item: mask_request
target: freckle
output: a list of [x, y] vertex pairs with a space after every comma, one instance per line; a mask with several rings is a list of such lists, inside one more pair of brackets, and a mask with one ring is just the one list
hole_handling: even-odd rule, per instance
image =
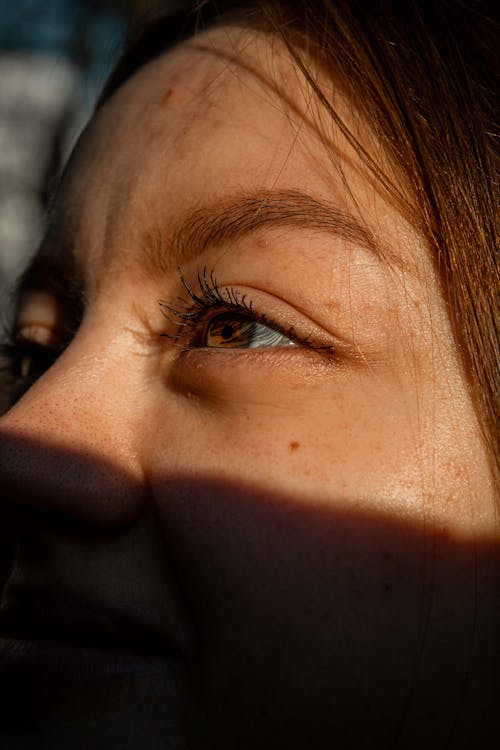
[[387, 591], [387, 592], [392, 591], [392, 585], [389, 583], [385, 583], [384, 586], [384, 590]]
[[383, 555], [383, 559], [387, 561], [390, 561], [392, 559], [392, 555], [388, 552], [384, 552]]
[[292, 441], [289, 446], [291, 451], [295, 451], [299, 448], [300, 444], [300, 443], [296, 441]]

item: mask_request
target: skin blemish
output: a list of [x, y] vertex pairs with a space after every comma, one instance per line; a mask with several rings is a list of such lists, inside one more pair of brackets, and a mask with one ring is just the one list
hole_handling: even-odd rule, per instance
[[300, 443], [296, 441], [292, 441], [289, 445], [291, 451], [296, 451], [300, 447]]
[[173, 88], [169, 88], [165, 93], [162, 98], [161, 103], [162, 106], [166, 106], [172, 98], [174, 92]]
[[177, 91], [174, 87], [170, 87], [163, 95], [160, 102], [160, 106], [167, 106], [178, 98]]

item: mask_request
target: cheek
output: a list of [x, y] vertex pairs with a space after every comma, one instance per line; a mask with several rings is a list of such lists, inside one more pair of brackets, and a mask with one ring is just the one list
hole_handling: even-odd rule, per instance
[[[168, 415], [159, 411], [151, 426], [152, 439], [146, 443], [145, 471], [160, 482], [170, 477], [196, 476], [250, 485], [258, 490], [280, 493], [305, 507], [358, 509], [362, 512], [388, 512], [395, 518], [404, 518], [419, 522], [432, 520], [452, 529], [470, 534], [479, 531], [478, 523], [490, 524], [493, 508], [491, 491], [483, 489], [481, 478], [488, 475], [478, 437], [474, 432], [475, 421], [459, 398], [460, 389], [440, 387], [433, 372], [418, 376], [388, 367], [327, 370], [303, 378], [286, 365], [281, 370], [250, 367], [248, 363], [232, 367], [195, 367], [191, 361], [188, 379], [185, 371], [174, 402], [169, 398]], [[156, 497], [160, 507], [164, 501], [160, 491]]]
[[[200, 656], [201, 684], [213, 720], [231, 723], [251, 716], [262, 733], [266, 730], [265, 707], [273, 706], [272, 732], [280, 722], [297, 728], [297, 716], [313, 716], [323, 730], [347, 724], [358, 715], [374, 712], [377, 728], [387, 732], [399, 713], [403, 696], [410, 688], [422, 625], [422, 605], [431, 582], [439, 595], [433, 603], [432, 627], [426, 622], [426, 635], [445, 666], [440, 677], [448, 681], [463, 665], [457, 665], [456, 653], [463, 653], [473, 617], [473, 556], [455, 554], [452, 543], [436, 536], [431, 539], [417, 524], [399, 522], [388, 514], [300, 502], [275, 488], [264, 490], [248, 480], [180, 477], [154, 484], [163, 499], [160, 513], [169, 554], [196, 625], [203, 637]], [[457, 633], [451, 621], [459, 606], [462, 626]], [[439, 699], [427, 685], [434, 704]], [[244, 734], [251, 727], [238, 726]]]
[[[407, 393], [394, 377], [392, 387], [371, 389], [357, 378], [336, 379], [335, 386], [316, 385], [307, 392], [269, 386], [258, 398], [204, 402], [198, 398], [178, 398], [168, 426], [158, 430], [150, 471], [150, 482], [169, 557], [182, 594], [201, 636], [198, 669], [200, 693], [212, 726], [230, 733], [233, 747], [257, 746], [262, 736], [273, 736], [282, 724], [284, 742], [291, 747], [308, 747], [330, 735], [352, 737], [360, 725], [360, 747], [365, 730], [378, 746], [386, 746], [414, 684], [418, 654], [419, 693], [418, 706], [424, 721], [430, 711], [445, 711], [463, 682], [464, 659], [474, 625], [476, 542], [457, 544], [449, 533], [427, 523], [420, 473], [414, 478], [407, 466], [421, 457], [413, 412], [405, 407]], [[298, 739], [302, 717], [307, 717], [307, 735]], [[422, 633], [425, 633], [426, 653], [421, 652]]]
[[[302, 378], [285, 367], [277, 377], [276, 368], [264, 375], [264, 368], [254, 369], [253, 379], [249, 374], [249, 367], [243, 364], [241, 378], [236, 368], [216, 367], [217, 376], [210, 377], [206, 367], [200, 370], [200, 388], [197, 383], [198, 371], [191, 364], [188, 390], [184, 376], [184, 391], [177, 395], [175, 416], [168, 418], [160, 415], [153, 431], [154, 440], [147, 450], [149, 472], [156, 477], [173, 474], [200, 475], [250, 483], [257, 488], [281, 492], [305, 504], [387, 509], [397, 513], [403, 490], [412, 497], [420, 497], [420, 488], [408, 468], [412, 464], [419, 449], [415, 415], [408, 405], [413, 403], [398, 377], [351, 370], [325, 370], [316, 377]], [[221, 371], [230, 373], [225, 381], [220, 375]]]

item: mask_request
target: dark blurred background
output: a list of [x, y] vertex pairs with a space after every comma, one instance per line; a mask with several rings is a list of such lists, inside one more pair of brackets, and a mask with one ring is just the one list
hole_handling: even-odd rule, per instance
[[168, 11], [178, 3], [173, 0], [0, 0], [0, 314], [5, 314], [12, 286], [34, 251], [39, 241], [48, 200], [63, 166], [78, 136], [92, 112], [95, 102], [106, 79], [124, 46], [125, 40], [135, 28], [162, 10]]

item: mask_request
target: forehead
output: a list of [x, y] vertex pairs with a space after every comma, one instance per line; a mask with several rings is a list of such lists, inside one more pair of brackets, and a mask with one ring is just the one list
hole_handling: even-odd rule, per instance
[[[333, 188], [330, 165], [325, 164], [325, 142], [347, 162], [357, 157], [339, 131], [329, 125], [324, 129], [319, 122], [325, 119], [308, 83], [280, 41], [269, 33], [222, 27], [197, 36], [149, 63], [124, 84], [98, 112], [77, 151], [72, 170], [112, 172], [107, 176], [125, 178], [119, 167], [135, 168], [143, 174], [157, 172], [156, 167], [164, 164], [167, 174], [172, 156], [183, 164], [196, 164], [197, 172], [202, 172], [204, 164], [233, 169], [233, 178], [253, 176], [257, 180], [264, 177], [263, 170], [270, 170], [270, 179], [277, 178], [279, 172], [291, 170], [294, 159], [288, 159], [292, 147], [294, 157], [300, 156], [306, 171], [301, 174], [302, 181], [315, 171], [315, 186], [321, 173], [328, 174], [328, 191]], [[366, 130], [353, 115], [353, 107], [335, 90], [335, 107], [358, 138]], [[326, 87], [332, 88], [331, 82], [326, 80]]]
[[[56, 205], [54, 227], [44, 247], [50, 252], [62, 242], [49, 240], [56, 234], [74, 237], [74, 253], [78, 264], [98, 268], [112, 256], [123, 262], [127, 248], [137, 248], [149, 242], [155, 234], [169, 235], [179, 217], [202, 206], [243, 193], [299, 190], [353, 213], [372, 236], [394, 256], [384, 239], [388, 222], [397, 225], [398, 255], [403, 264], [417, 256], [407, 248], [416, 240], [413, 230], [394, 207], [388, 206], [352, 145], [326, 116], [308, 82], [279, 40], [266, 33], [223, 27], [207, 32], [186, 42], [143, 67], [101, 107], [79, 145], [67, 171]], [[335, 109], [365, 147], [373, 148], [373, 137], [368, 127], [357, 117], [353, 106], [321, 71], [321, 83], [334, 99]]]
[[203, 165], [233, 169], [233, 178], [248, 177], [253, 170], [255, 179], [259, 179], [261, 170], [271, 168], [279, 169], [288, 168], [287, 158], [293, 137], [296, 151], [302, 150], [305, 141], [309, 152], [318, 139], [310, 92], [303, 77], [277, 39], [265, 33], [223, 28], [197, 36], [148, 64], [123, 85], [102, 108], [89, 129], [79, 150], [75, 165], [80, 169], [101, 171], [103, 160], [113, 164], [114, 173], [118, 176], [120, 164], [152, 175], [163, 161], [167, 173], [172, 156], [181, 165], [196, 164], [196, 174], [203, 172]]
[[[172, 118], [181, 109], [183, 118], [190, 113], [193, 122], [184, 122], [183, 134], [189, 131], [192, 124], [198, 125], [207, 119], [223, 125], [228, 111], [243, 106], [250, 109], [251, 116], [263, 108], [304, 118], [305, 110], [311, 106], [310, 95], [303, 76], [283, 44], [274, 35], [258, 31], [229, 27], [221, 27], [198, 35], [172, 49], [141, 68], [119, 88], [101, 110], [105, 116], [118, 111], [121, 119], [131, 124], [144, 115], [153, 118], [152, 130], [159, 119], [164, 132], [165, 117]], [[97, 116], [92, 129], [98, 133], [101, 116]]]

